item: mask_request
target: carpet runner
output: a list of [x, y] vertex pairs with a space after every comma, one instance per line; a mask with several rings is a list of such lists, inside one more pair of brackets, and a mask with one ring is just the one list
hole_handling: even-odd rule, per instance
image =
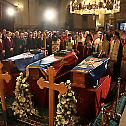
[[[120, 114], [121, 115], [122, 115], [126, 102], [126, 96], [121, 96], [119, 99], [119, 101], [116, 107], [116, 113]], [[110, 121], [106, 123], [109, 123], [109, 126], [118, 126], [119, 124], [120, 118], [118, 115], [116, 118], [108, 120]], [[102, 117], [102, 113], [100, 112], [98, 116], [92, 125], [93, 126], [101, 126]], [[106, 104], [105, 107], [106, 109], [109, 108], [110, 105]]]

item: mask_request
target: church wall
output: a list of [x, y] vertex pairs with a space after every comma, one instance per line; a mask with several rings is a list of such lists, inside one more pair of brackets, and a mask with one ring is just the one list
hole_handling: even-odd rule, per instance
[[68, 0], [63, 0], [65, 1], [61, 2], [61, 6], [59, 18], [60, 22], [60, 26], [64, 27], [63, 26], [65, 25], [67, 12], [67, 7], [69, 3]]
[[93, 30], [95, 29], [95, 20], [92, 18], [94, 18], [93, 15], [88, 15], [87, 24], [87, 29], [90, 30], [90, 29]]
[[21, 27], [19, 28], [26, 26], [32, 25], [32, 26], [36, 25], [35, 26], [37, 25], [39, 20], [38, 19], [38, 12], [37, 14], [38, 10], [38, 2], [35, 1], [37, 0], [29, 0], [29, 11], [28, 8], [28, 0], [8, 0], [9, 2], [15, 5], [22, 4], [23, 6], [23, 8], [18, 8], [16, 9], [15, 22], [15, 27]]
[[73, 17], [73, 25], [75, 29], [82, 29], [82, 20], [83, 22], [82, 17], [81, 15], [74, 14]]
[[[23, 9], [17, 9], [17, 15], [15, 17], [15, 27], [20, 27], [32, 25], [33, 26], [41, 25], [43, 20], [42, 14], [44, 10], [45, 5], [44, 7], [43, 3], [39, 4], [38, 0], [8, 0], [11, 3], [15, 4], [16, 1], [23, 4]], [[74, 15], [72, 21], [74, 28], [83, 29], [95, 29], [95, 21], [93, 19], [93, 15], [85, 16], [88, 16], [87, 17], [86, 21], [81, 15], [78, 16]], [[67, 14], [67, 9], [69, 2], [69, 0], [62, 0], [60, 7], [59, 6], [58, 11], [60, 14], [58, 16], [57, 23], [60, 27], [64, 27], [65, 23], [67, 20], [66, 16]], [[121, 0], [121, 12], [117, 14], [114, 14], [114, 17], [112, 17], [111, 21], [113, 24], [120, 21], [126, 21], [126, 15], [125, 17], [126, 7], [126, 0]], [[29, 14], [28, 11], [28, 1], [29, 1], [29, 10]], [[108, 21], [106, 19], [105, 21], [110, 22], [108, 18]], [[40, 13], [37, 13], [38, 12]]]

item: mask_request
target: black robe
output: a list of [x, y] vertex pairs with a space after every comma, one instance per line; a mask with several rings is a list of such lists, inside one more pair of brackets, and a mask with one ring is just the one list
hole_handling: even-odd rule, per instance
[[46, 40], [46, 48], [48, 51], [48, 55], [51, 55], [52, 53], [52, 37], [50, 35]]
[[117, 61], [114, 65], [113, 72], [113, 79], [117, 80], [120, 76], [121, 68], [121, 64], [123, 52], [123, 46], [121, 40], [120, 43], [117, 57]]

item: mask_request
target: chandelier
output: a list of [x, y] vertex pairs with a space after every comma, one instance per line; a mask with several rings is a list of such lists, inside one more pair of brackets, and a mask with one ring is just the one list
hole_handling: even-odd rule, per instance
[[70, 3], [70, 13], [74, 13], [83, 15], [84, 14], [93, 14], [97, 15], [102, 14], [112, 14], [116, 13], [120, 11], [120, 0], [71, 0]]

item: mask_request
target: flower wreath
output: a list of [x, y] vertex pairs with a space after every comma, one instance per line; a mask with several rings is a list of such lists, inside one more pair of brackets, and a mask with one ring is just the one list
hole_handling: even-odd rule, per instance
[[75, 114], [77, 113], [76, 109], [76, 105], [77, 101], [74, 95], [74, 93], [71, 88], [71, 85], [70, 80], [67, 80], [67, 82], [65, 84], [68, 89], [67, 93], [66, 93], [62, 95], [59, 94], [58, 96], [59, 102], [57, 106], [57, 112], [56, 112], [57, 114], [55, 120], [55, 126], [64, 126], [75, 125], [76, 121], [77, 121], [76, 118]]
[[29, 85], [26, 81], [26, 78], [23, 78], [23, 73], [20, 73], [19, 77], [17, 77], [16, 81], [16, 85], [14, 93], [15, 93], [15, 100], [12, 105], [12, 110], [15, 112], [12, 114], [17, 115], [18, 115], [19, 118], [25, 117], [29, 117], [28, 116], [33, 114], [35, 115], [39, 112], [35, 109], [34, 109], [32, 101], [32, 96], [30, 92], [29, 91]]

